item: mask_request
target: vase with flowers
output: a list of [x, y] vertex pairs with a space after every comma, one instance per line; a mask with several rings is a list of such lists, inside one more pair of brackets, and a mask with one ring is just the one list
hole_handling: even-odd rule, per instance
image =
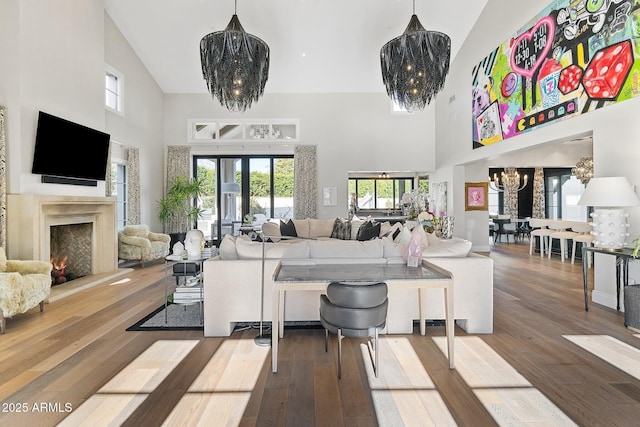
[[439, 218], [435, 217], [435, 216], [432, 212], [424, 211], [419, 213], [417, 219], [419, 223], [423, 227], [426, 232], [430, 233], [434, 233], [438, 226], [439, 222]]

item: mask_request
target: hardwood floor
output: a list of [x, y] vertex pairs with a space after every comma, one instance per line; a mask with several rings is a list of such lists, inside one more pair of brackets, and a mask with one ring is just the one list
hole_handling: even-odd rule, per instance
[[339, 381], [336, 374], [337, 354], [335, 336], [330, 343], [329, 353], [324, 353], [324, 332], [319, 329], [287, 329], [280, 343], [279, 373], [270, 372], [270, 349], [253, 345], [256, 330], [236, 332], [229, 338], [203, 338], [201, 331], [126, 332], [126, 328], [163, 303], [163, 264], [152, 264], [46, 305], [43, 314], [36, 309], [7, 321], [7, 333], [0, 336], [0, 426], [27, 425], [118, 425], [133, 426], [180, 425], [338, 426], [457, 425], [466, 426], [531, 425], [631, 426], [640, 424], [640, 336], [624, 328], [623, 313], [591, 303], [589, 312], [584, 311], [580, 265], [528, 254], [528, 243], [492, 245], [490, 256], [494, 259], [494, 334], [468, 335], [456, 328], [456, 369], [450, 371], [444, 352], [444, 326], [428, 326], [427, 337], [412, 335], [390, 335], [381, 337], [379, 378], [374, 377], [361, 340], [345, 339], [343, 349], [343, 377]]

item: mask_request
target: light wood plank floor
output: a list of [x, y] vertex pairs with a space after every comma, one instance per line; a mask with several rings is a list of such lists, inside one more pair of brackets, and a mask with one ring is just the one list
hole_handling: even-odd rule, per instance
[[449, 425], [472, 426], [521, 425], [635, 426], [640, 424], [640, 337], [623, 327], [623, 313], [594, 304], [584, 312], [580, 265], [528, 254], [528, 242], [492, 245], [490, 255], [495, 261], [494, 334], [468, 335], [456, 328], [456, 370], [447, 369], [443, 326], [429, 326], [426, 338], [416, 334], [382, 336], [380, 344], [380, 377], [374, 378], [363, 341], [345, 338], [343, 350], [343, 378], [336, 379], [337, 352], [334, 336], [327, 354], [324, 350], [324, 332], [319, 329], [288, 329], [280, 342], [279, 373], [270, 373], [270, 349], [253, 345], [256, 330], [236, 332], [229, 338], [203, 338], [201, 331], [126, 332], [126, 328], [163, 303], [163, 264], [152, 264], [46, 305], [43, 314], [36, 309], [7, 321], [7, 334], [0, 336], [0, 426], [107, 425], [146, 426], [167, 425], [350, 426]]

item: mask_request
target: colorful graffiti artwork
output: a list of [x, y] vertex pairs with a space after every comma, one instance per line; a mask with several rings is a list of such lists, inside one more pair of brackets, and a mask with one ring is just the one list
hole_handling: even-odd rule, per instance
[[583, 114], [640, 95], [640, 0], [555, 0], [521, 30], [479, 62], [472, 70], [472, 95], [473, 147], [478, 148], [504, 140], [553, 122]]

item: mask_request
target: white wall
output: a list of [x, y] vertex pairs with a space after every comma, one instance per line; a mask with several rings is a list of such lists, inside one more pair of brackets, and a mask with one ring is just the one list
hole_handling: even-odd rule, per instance
[[159, 231], [163, 228], [157, 217], [157, 201], [161, 199], [163, 194], [162, 182], [165, 176], [163, 130], [164, 125], [163, 106], [164, 95], [155, 81], [106, 12], [104, 16], [105, 38], [105, 62], [124, 75], [125, 88], [124, 109], [124, 116], [105, 110], [106, 120], [106, 130], [117, 143], [112, 148], [113, 157], [126, 157], [126, 147], [139, 148], [140, 172], [140, 195], [141, 223], [148, 224], [151, 230]]
[[[483, 162], [515, 150], [548, 144], [550, 158], [556, 150], [562, 150], [562, 146], [551, 142], [577, 135], [593, 134], [594, 171], [596, 176], [626, 176], [632, 184], [640, 185], [640, 170], [637, 166], [640, 159], [640, 151], [635, 145], [640, 139], [640, 128], [637, 124], [638, 111], [640, 111], [640, 96], [633, 99], [570, 119], [556, 122], [520, 136], [485, 147], [473, 150], [471, 138], [471, 68], [497, 46], [510, 37], [529, 20], [538, 14], [548, 2], [533, 2], [525, 0], [490, 0], [453, 63], [445, 89], [437, 98], [436, 109], [437, 169], [445, 171], [455, 166]], [[597, 274], [596, 284], [599, 288], [593, 297], [605, 303], [615, 295], [615, 289], [603, 282], [611, 282], [613, 271], [607, 271], [603, 274]], [[629, 208], [631, 228], [631, 240], [640, 234], [640, 207]], [[486, 169], [466, 166], [465, 180], [470, 181], [481, 181], [487, 179]], [[466, 228], [478, 222], [476, 213], [469, 213], [466, 221]], [[463, 194], [454, 195], [454, 204], [464, 204]], [[449, 98], [455, 95], [455, 103], [449, 104]], [[636, 271], [632, 276], [640, 277]], [[603, 279], [598, 283], [598, 276]]]
[[62, 0], [54, 2], [41, 0], [2, 1], [2, 31], [4, 42], [10, 44], [2, 46], [2, 74], [0, 80], [0, 100], [4, 100], [7, 108], [8, 123], [7, 140], [8, 193], [78, 195], [99, 196], [104, 195], [104, 184], [99, 183], [98, 187], [82, 187], [66, 185], [42, 184], [39, 175], [30, 174], [32, 162], [38, 111], [41, 110], [99, 130], [104, 130], [104, 52], [103, 1], [86, 1]]
[[[20, 1], [20, 76], [21, 170], [18, 189], [19, 193], [47, 194], [104, 196], [104, 184], [100, 181], [98, 187], [82, 187], [65, 185], [41, 184], [39, 175], [30, 174], [38, 111], [41, 110], [96, 129], [104, 130], [104, 46], [103, 5], [101, 1], [83, 2], [74, 1], [50, 2], [39, 0]], [[14, 148], [15, 140], [9, 144]]]
[[[250, 118], [294, 118], [300, 120], [301, 139], [300, 144], [317, 144], [318, 164], [318, 217], [325, 218], [348, 215], [347, 181], [349, 171], [430, 171], [434, 169], [435, 159], [433, 155], [435, 148], [433, 112], [433, 106], [412, 115], [391, 115], [389, 98], [384, 94], [267, 94], [243, 114], [229, 112], [208, 95], [183, 95], [165, 94], [165, 141], [166, 145], [187, 144], [187, 119]], [[323, 186], [337, 187], [338, 206], [332, 207], [323, 206], [320, 197]], [[221, 152], [213, 146], [198, 145], [198, 153], [216, 153]], [[255, 152], [248, 144], [239, 143], [237, 149], [238, 154]], [[294, 148], [289, 147], [290, 154]]]

